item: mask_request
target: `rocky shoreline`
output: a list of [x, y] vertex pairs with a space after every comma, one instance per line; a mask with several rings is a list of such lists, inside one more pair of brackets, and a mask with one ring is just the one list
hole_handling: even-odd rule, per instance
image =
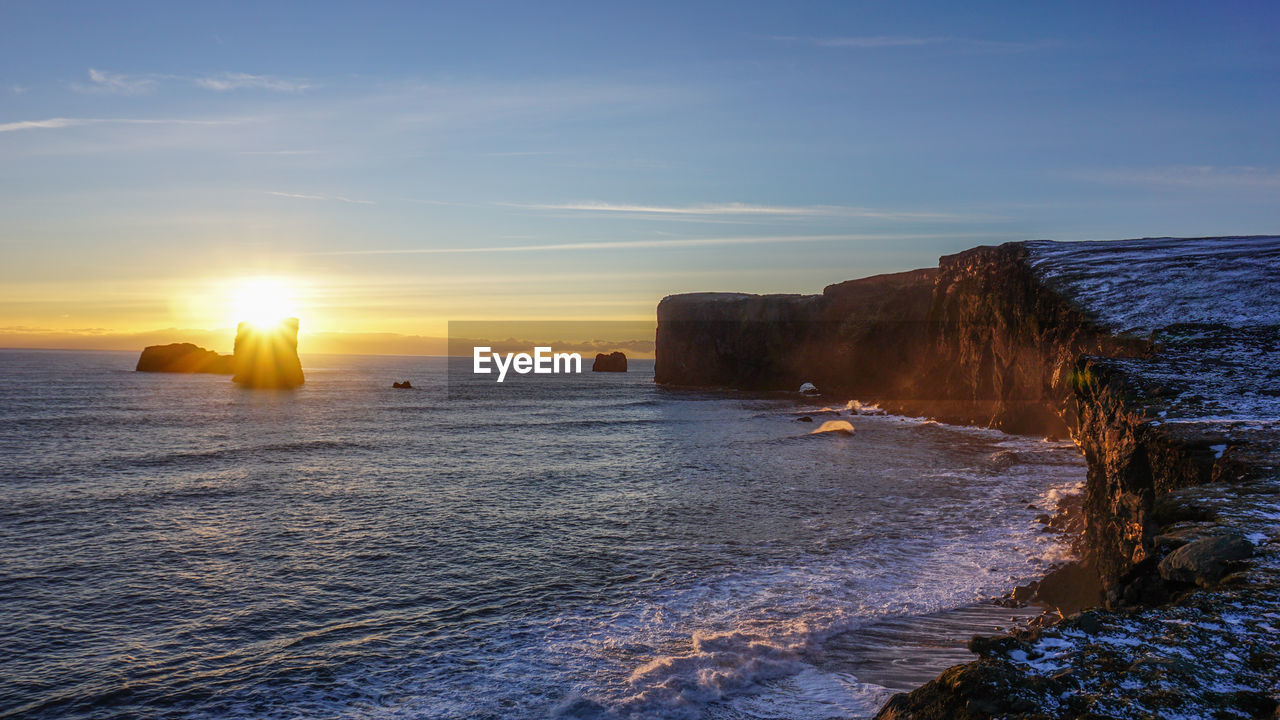
[[1033, 434], [1072, 435], [1090, 466], [1084, 501], [1083, 562], [1055, 580], [1063, 591], [1097, 579], [1099, 606], [1050, 625], [971, 642], [979, 660], [955, 667], [913, 692], [893, 697], [879, 718], [1274, 717], [1280, 688], [1280, 458], [1280, 238], [1252, 237], [1073, 243], [1030, 242], [978, 248], [943, 258], [937, 268], [830, 285], [822, 295], [759, 296], [717, 293], [671, 296], [658, 305], [656, 380], [665, 384], [789, 390], [808, 380], [827, 391], [874, 401], [890, 411]]

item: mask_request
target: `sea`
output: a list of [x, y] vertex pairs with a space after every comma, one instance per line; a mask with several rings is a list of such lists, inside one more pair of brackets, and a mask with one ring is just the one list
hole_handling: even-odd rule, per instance
[[[292, 391], [242, 390], [225, 376], [136, 373], [136, 353], [0, 350], [0, 718], [78, 718], [800, 719], [871, 717], [888, 698], [972, 657], [964, 647], [971, 634], [1001, 632], [1039, 612], [989, 602], [1069, 556], [1068, 540], [1035, 520], [1083, 485], [1085, 464], [1073, 444], [882, 414], [852, 398], [669, 389], [653, 384], [653, 361], [633, 360], [627, 373], [510, 377], [502, 384], [441, 357], [303, 356], [307, 385]], [[812, 432], [838, 418], [855, 432]]]

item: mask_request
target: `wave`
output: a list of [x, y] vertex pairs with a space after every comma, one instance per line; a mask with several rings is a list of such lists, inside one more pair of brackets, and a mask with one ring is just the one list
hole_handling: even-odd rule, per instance
[[811, 435], [830, 433], [852, 435], [856, 432], [853, 426], [850, 422], [843, 420], [829, 420], [822, 423], [822, 425], [810, 432]]
[[[972, 498], [973, 515], [994, 501], [1018, 524], [974, 529], [955, 527], [944, 537], [876, 537], [873, 546], [798, 559], [792, 564], [732, 573], [694, 587], [671, 590], [646, 599], [571, 644], [577, 652], [595, 646], [601, 663], [634, 661], [621, 670], [609, 689], [567, 695], [556, 708], [556, 717], [586, 720], [690, 720], [716, 718], [870, 716], [893, 694], [888, 688], [855, 676], [830, 653], [867, 628], [891, 618], [911, 618], [973, 606], [1038, 576], [1070, 556], [1070, 546], [1059, 536], [1043, 536], [1029, 509], [1008, 510], [1012, 499], [996, 486], [997, 498]], [[1081, 488], [1078, 480], [1048, 484], [1033, 494], [1040, 506]]]

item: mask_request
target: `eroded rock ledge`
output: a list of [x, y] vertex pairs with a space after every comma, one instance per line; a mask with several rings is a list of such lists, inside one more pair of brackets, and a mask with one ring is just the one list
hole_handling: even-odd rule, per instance
[[1280, 364], [1280, 237], [1249, 237], [1074, 243], [1031, 242], [984, 247], [942, 258], [938, 268], [841, 283], [816, 296], [686, 295], [665, 298], [658, 308], [656, 380], [666, 384], [793, 390], [807, 380], [832, 393], [876, 401], [892, 411], [1029, 433], [1071, 433], [1087, 458], [1085, 562], [1104, 587], [1101, 608], [1004, 639], [974, 641], [980, 660], [956, 667], [913, 693], [897, 696], [880, 712], [882, 718], [1272, 717], [1280, 684]]

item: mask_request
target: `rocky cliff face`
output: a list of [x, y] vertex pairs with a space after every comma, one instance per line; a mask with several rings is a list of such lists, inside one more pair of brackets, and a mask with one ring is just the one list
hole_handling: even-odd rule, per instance
[[894, 412], [930, 416], [950, 422], [996, 427], [1012, 432], [1065, 435], [1074, 422], [1069, 402], [1071, 366], [1079, 355], [1143, 352], [1144, 343], [1117, 340], [1036, 278], [1025, 243], [1014, 243], [996, 247], [982, 247], [942, 258], [939, 268], [872, 277], [829, 286], [820, 296], [705, 293], [670, 296], [659, 303], [655, 376], [657, 383], [764, 390], [795, 390], [802, 382], [813, 382], [822, 392], [873, 401]]
[[673, 385], [728, 387], [761, 390], [794, 390], [807, 381], [829, 392], [902, 399], [915, 394], [916, 376], [908, 369], [923, 349], [929, 305], [936, 274], [935, 270], [921, 270], [855, 280], [827, 287], [821, 295], [754, 295], [734, 293], [701, 293], [666, 297], [659, 305], [655, 381]]
[[1144, 341], [1117, 338], [1096, 325], [1084, 309], [1074, 306], [1042, 281], [1029, 262], [1033, 249], [1022, 242], [993, 247], [983, 247], [941, 258], [930, 314], [931, 339], [920, 364], [927, 379], [917, 412], [959, 423], [994, 427], [1017, 433], [1064, 435], [1076, 426], [1071, 379], [1075, 361], [1083, 355], [1141, 354], [1147, 350]]
[[[954, 668], [913, 694], [898, 696], [880, 714], [886, 718], [1081, 717], [1148, 717], [1171, 711], [1189, 717], [1270, 717], [1280, 676], [1280, 640], [1270, 628], [1280, 620], [1280, 511], [1280, 305], [1280, 238], [1210, 238], [1099, 243], [1022, 243], [979, 248], [943, 258], [930, 284], [908, 274], [856, 281], [871, 286], [893, 277], [902, 302], [886, 305], [852, 293], [839, 308], [828, 296], [675, 296], [659, 305], [658, 382], [792, 390], [808, 379], [827, 391], [878, 401], [889, 410], [1020, 432], [1072, 433], [1090, 464], [1085, 503], [1085, 566], [1097, 569], [1107, 606], [1124, 614], [1098, 611], [997, 642], [976, 643], [982, 660]], [[844, 332], [841, 314], [873, 332]]]

